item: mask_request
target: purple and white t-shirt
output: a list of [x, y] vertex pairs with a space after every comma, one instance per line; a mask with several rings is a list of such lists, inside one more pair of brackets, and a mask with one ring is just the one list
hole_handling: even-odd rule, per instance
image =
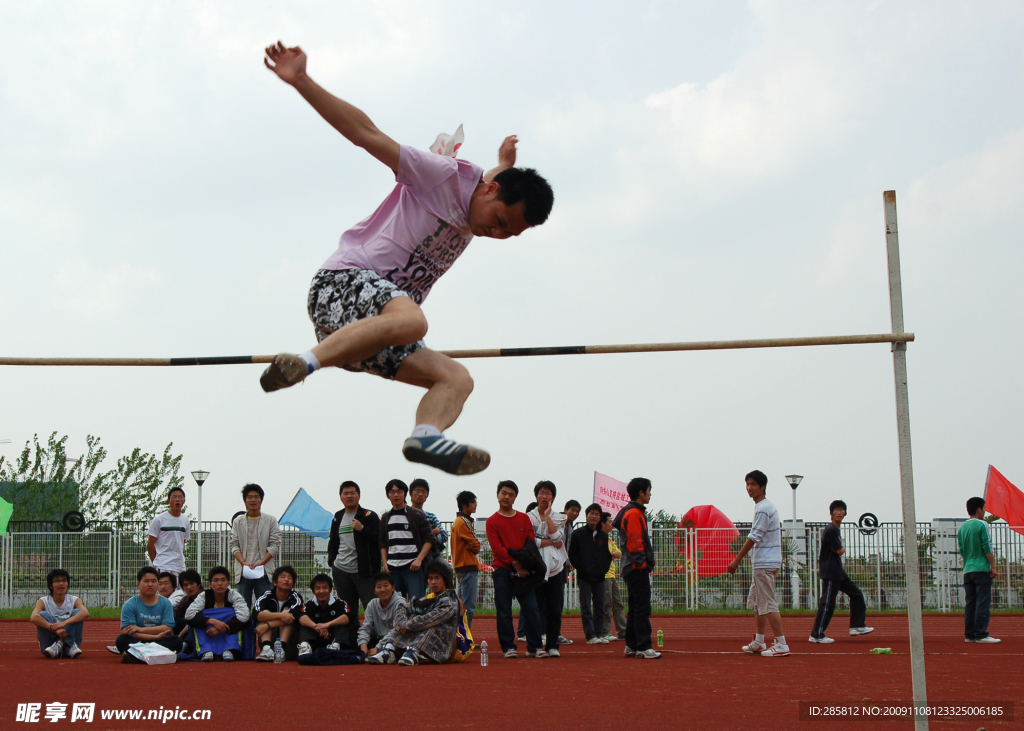
[[422, 303], [433, 285], [465, 250], [472, 238], [469, 226], [469, 206], [472, 193], [482, 181], [483, 169], [471, 163], [402, 145], [395, 188], [373, 214], [342, 234], [338, 250], [327, 259], [322, 268], [331, 270], [354, 269], [371, 270], [394, 283], [418, 303]]

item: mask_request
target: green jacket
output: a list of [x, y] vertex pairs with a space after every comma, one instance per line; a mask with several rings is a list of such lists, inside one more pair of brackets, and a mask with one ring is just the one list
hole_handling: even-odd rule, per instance
[[971, 518], [960, 526], [957, 535], [959, 550], [964, 560], [963, 573], [976, 572], [982, 572], [989, 573], [992, 569], [986, 554], [992, 553], [986, 521]]

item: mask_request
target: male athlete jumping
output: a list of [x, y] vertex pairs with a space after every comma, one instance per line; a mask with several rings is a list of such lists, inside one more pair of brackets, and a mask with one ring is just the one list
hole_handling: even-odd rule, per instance
[[491, 458], [486, 451], [446, 439], [442, 432], [456, 421], [474, 385], [464, 366], [424, 345], [427, 323], [420, 306], [434, 284], [465, 250], [473, 236], [505, 239], [546, 221], [554, 200], [549, 183], [533, 169], [514, 168], [516, 137], [508, 137], [499, 149], [499, 166], [486, 173], [471, 163], [401, 145], [379, 130], [365, 113], [321, 88], [306, 73], [306, 54], [298, 47], [286, 48], [281, 42], [266, 49], [265, 64], [283, 81], [294, 87], [312, 107], [347, 139], [393, 170], [397, 185], [374, 213], [341, 235], [339, 246], [314, 276], [308, 296], [308, 310], [319, 344], [303, 355], [279, 354], [259, 379], [266, 392], [293, 386], [321, 367], [330, 366], [369, 373], [427, 389], [417, 408], [415, 429], [402, 447], [405, 458], [457, 474], [472, 474], [486, 469]]

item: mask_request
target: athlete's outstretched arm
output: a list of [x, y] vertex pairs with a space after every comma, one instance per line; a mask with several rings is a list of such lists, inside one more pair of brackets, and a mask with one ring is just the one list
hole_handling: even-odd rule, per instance
[[498, 166], [486, 172], [483, 177], [484, 181], [489, 183], [500, 173], [504, 170], [515, 166], [516, 158], [516, 147], [518, 140], [517, 135], [509, 135], [503, 142], [499, 148], [498, 155], [499, 162]]
[[400, 151], [398, 143], [379, 130], [363, 111], [324, 90], [306, 74], [306, 54], [298, 47], [287, 48], [280, 42], [265, 49], [264, 64], [283, 81], [294, 87], [322, 117], [352, 143], [364, 149], [397, 173]]

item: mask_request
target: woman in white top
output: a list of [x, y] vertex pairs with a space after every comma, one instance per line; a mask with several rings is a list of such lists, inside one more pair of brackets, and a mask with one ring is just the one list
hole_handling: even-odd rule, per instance
[[36, 602], [30, 620], [37, 628], [37, 634], [41, 651], [46, 658], [55, 659], [65, 656], [72, 659], [79, 657], [82, 653], [80, 646], [82, 642], [83, 628], [82, 622], [90, 615], [81, 598], [68, 594], [70, 576], [64, 569], [53, 569], [47, 576], [47, 584], [50, 594], [42, 597]]

